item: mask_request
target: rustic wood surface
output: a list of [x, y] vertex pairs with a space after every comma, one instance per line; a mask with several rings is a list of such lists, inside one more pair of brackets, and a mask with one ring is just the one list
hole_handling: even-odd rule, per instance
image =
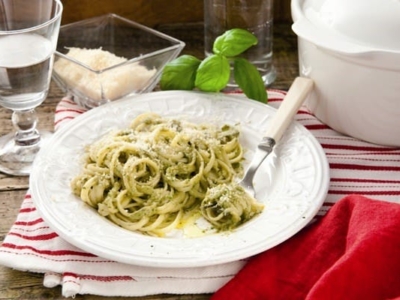
[[[203, 0], [170, 0], [167, 2], [163, 0], [70, 0], [62, 0], [64, 8], [62, 20], [62, 24], [66, 24], [88, 18], [106, 14], [111, 12], [143, 24], [152, 27], [164, 24], [179, 23], [185, 23], [202, 22], [204, 15], [203, 4]], [[274, 4], [274, 20], [280, 22], [284, 21], [291, 22], [290, 5], [291, 0], [273, 0]]]
[[[49, 289], [42, 286], [43, 275], [39, 274], [18, 271], [0, 266], [0, 299], [64, 299], [61, 295], [61, 288], [55, 288]], [[274, 64], [277, 71], [277, 80], [270, 88], [287, 90], [298, 73], [297, 40], [291, 29], [291, 23], [275, 23], [274, 30]], [[29, 177], [13, 177], [0, 173], [0, 241], [2, 241], [16, 218], [23, 198], [28, 186]], [[190, 54], [203, 58], [203, 26], [201, 22], [188, 24], [159, 25], [156, 29], [175, 37], [185, 42], [186, 46], [181, 54]], [[40, 119], [39, 128], [53, 131], [53, 123], [55, 107], [63, 95], [62, 91], [52, 82], [48, 99], [37, 109]], [[142, 297], [123, 297], [118, 299], [122, 300], [129, 299], [141, 299], [152, 300], [156, 299], [193, 300], [200, 300], [209, 299], [210, 295], [205, 294], [201, 295], [161, 295]], [[12, 125], [10, 120], [11, 112], [0, 107], [0, 135], [6, 134], [12, 130]], [[78, 295], [75, 299], [97, 300], [110, 298], [88, 295]]]

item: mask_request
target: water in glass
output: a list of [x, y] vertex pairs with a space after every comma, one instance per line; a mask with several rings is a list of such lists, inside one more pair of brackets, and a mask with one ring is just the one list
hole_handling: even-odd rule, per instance
[[0, 106], [13, 111], [11, 120], [16, 132], [0, 136], [0, 172], [12, 175], [29, 175], [36, 155], [44, 143], [44, 137], [48, 135], [44, 132], [39, 133], [36, 127], [38, 120], [35, 110], [45, 99], [47, 95], [51, 78], [54, 51], [56, 47], [62, 11], [62, 4], [60, 0], [0, 0]]

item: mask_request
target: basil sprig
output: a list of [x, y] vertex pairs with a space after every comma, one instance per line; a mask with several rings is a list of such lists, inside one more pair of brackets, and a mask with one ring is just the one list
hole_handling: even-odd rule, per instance
[[218, 92], [227, 86], [231, 75], [231, 64], [233, 67], [233, 73], [235, 81], [247, 97], [265, 103], [267, 102], [267, 94], [265, 86], [260, 74], [254, 65], [240, 55], [251, 47], [258, 43], [257, 38], [245, 29], [232, 29], [227, 31], [222, 35], [216, 38], [213, 45], [213, 54], [209, 56], [202, 61], [195, 57], [190, 55], [183, 55], [177, 58], [166, 65], [161, 75], [160, 86], [162, 90], [191, 90], [195, 88], [202, 91], [209, 92]]

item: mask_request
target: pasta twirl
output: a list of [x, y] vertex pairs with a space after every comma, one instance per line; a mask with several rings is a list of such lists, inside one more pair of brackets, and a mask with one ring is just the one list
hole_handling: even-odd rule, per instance
[[155, 113], [145, 113], [134, 119], [129, 128], [112, 132], [88, 146], [85, 153], [85, 164], [82, 172], [71, 181], [72, 191], [89, 205], [97, 209], [98, 213], [124, 228], [156, 236], [163, 236], [172, 230], [177, 228], [183, 219], [199, 213], [201, 204], [209, 188], [219, 185], [231, 183], [238, 176], [242, 176], [243, 149], [239, 142], [239, 132], [236, 127], [227, 125], [220, 127], [195, 124], [183, 120], [163, 118]]
[[264, 207], [264, 205], [258, 202], [239, 185], [234, 183], [229, 184], [223, 184], [210, 188], [207, 192], [201, 204], [201, 210], [203, 217], [220, 230], [228, 230], [233, 229], [251, 219], [262, 211]]

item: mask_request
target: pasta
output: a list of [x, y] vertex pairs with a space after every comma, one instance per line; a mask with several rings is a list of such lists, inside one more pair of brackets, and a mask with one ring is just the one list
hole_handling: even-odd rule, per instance
[[[209, 188], [230, 183], [238, 176], [243, 175], [243, 149], [239, 142], [239, 131], [235, 126], [225, 125], [220, 128], [212, 125], [198, 125], [183, 120], [163, 118], [155, 113], [144, 113], [135, 118], [129, 128], [111, 132], [88, 146], [85, 151], [85, 161], [83, 171], [71, 180], [72, 191], [85, 202], [96, 209], [98, 213], [123, 228], [155, 236], [164, 236], [181, 225], [184, 220], [201, 211], [202, 202]], [[231, 229], [231, 226], [216, 226], [221, 229]]]
[[229, 184], [223, 184], [210, 188], [207, 192], [201, 204], [201, 210], [203, 217], [218, 229], [223, 231], [233, 229], [251, 219], [262, 211], [264, 207], [261, 203], [259, 203], [239, 185], [234, 183]]

